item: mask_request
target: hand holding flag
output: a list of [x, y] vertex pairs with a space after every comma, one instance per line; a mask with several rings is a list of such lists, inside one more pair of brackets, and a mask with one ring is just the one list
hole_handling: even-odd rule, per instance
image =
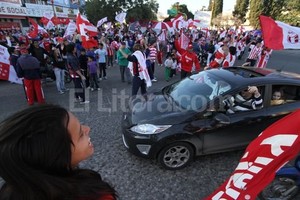
[[115, 18], [115, 20], [122, 24], [124, 21], [126, 17], [127, 13], [126, 12], [122, 12], [118, 14], [117, 14]]

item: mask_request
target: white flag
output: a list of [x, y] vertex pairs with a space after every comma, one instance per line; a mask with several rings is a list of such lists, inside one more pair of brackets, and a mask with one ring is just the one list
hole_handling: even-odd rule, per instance
[[109, 22], [105, 25], [107, 25], [105, 29], [106, 29], [105, 33], [106, 32], [111, 28], [111, 22]]
[[122, 12], [118, 14], [117, 14], [115, 18], [115, 20], [119, 22], [119, 23], [123, 23], [126, 17], [126, 14], [128, 13]]
[[77, 28], [75, 22], [73, 21], [71, 21], [68, 25], [65, 32], [64, 37], [63, 35], [64, 38], [68, 36], [73, 36], [73, 35], [75, 32]]
[[107, 21], [107, 17], [105, 17], [101, 19], [97, 22], [97, 27], [99, 27], [104, 23]]

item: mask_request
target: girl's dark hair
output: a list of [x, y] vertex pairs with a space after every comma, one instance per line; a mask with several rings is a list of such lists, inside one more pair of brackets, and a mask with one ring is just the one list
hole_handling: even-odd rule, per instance
[[116, 195], [114, 189], [107, 183], [102, 180], [100, 175], [96, 172], [91, 170], [85, 169], [72, 168], [71, 163], [71, 150], [72, 140], [67, 128], [69, 121], [69, 115], [67, 110], [59, 106], [53, 105], [41, 105], [28, 108], [13, 115], [0, 123], [0, 176], [4, 179], [5, 183], [0, 190], [0, 200], [47, 200], [66, 199], [71, 200], [82, 199], [98, 199], [106, 195], [110, 195], [116, 199]]

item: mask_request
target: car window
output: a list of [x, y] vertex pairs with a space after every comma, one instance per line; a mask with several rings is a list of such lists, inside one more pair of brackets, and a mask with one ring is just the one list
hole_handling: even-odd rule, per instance
[[300, 101], [300, 88], [299, 86], [291, 85], [273, 85], [272, 87], [272, 91], [270, 99], [270, 105], [273, 106], [278, 106], [283, 104], [290, 103], [297, 101]]
[[248, 89], [249, 88], [244, 88], [236, 93], [234, 94], [229, 95], [229, 94], [223, 97], [222, 104], [223, 107], [220, 108], [220, 111], [226, 112], [228, 115], [240, 112], [247, 112], [259, 110], [263, 108], [265, 92], [265, 86], [250, 86], [253, 87], [257, 87], [257, 88], [260, 95], [261, 96], [255, 97], [254, 93], [250, 93]]
[[166, 94], [170, 96], [178, 105], [184, 109], [190, 110], [194, 110], [199, 111], [199, 109], [205, 109], [205, 105], [215, 97], [231, 89], [231, 85], [224, 80], [219, 80], [209, 73], [204, 71], [197, 74], [190, 76], [183, 80], [171, 85], [167, 90]]

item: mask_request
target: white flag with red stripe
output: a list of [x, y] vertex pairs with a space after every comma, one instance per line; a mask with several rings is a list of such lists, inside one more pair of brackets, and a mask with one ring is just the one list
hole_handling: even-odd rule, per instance
[[75, 32], [77, 29], [75, 22], [71, 21], [68, 25], [65, 32], [64, 37], [63, 35], [64, 38], [68, 36], [73, 36]]
[[22, 80], [17, 77], [16, 72], [13, 66], [11, 65], [10, 64], [10, 59], [9, 61], [10, 55], [7, 49], [7, 48], [1, 45], [0, 46], [0, 79], [5, 80], [11, 81], [12, 82], [22, 84]]
[[85, 18], [78, 13], [76, 20], [77, 31], [78, 29], [81, 36], [82, 42], [82, 46], [87, 49], [88, 49], [92, 47], [97, 47], [98, 45], [97, 41], [92, 37], [95, 36], [96, 36], [98, 32], [97, 28]]
[[272, 18], [265, 16], [260, 15], [260, 22], [263, 36], [264, 40], [264, 45], [269, 48], [276, 50], [287, 49], [300, 49], [300, 43], [299, 38], [300, 32], [300, 28], [292, 26], [289, 25], [279, 21], [274, 21]]
[[184, 31], [181, 31], [180, 40], [180, 47], [183, 49], [187, 49], [188, 46], [190, 42], [190, 39], [182, 32]]

